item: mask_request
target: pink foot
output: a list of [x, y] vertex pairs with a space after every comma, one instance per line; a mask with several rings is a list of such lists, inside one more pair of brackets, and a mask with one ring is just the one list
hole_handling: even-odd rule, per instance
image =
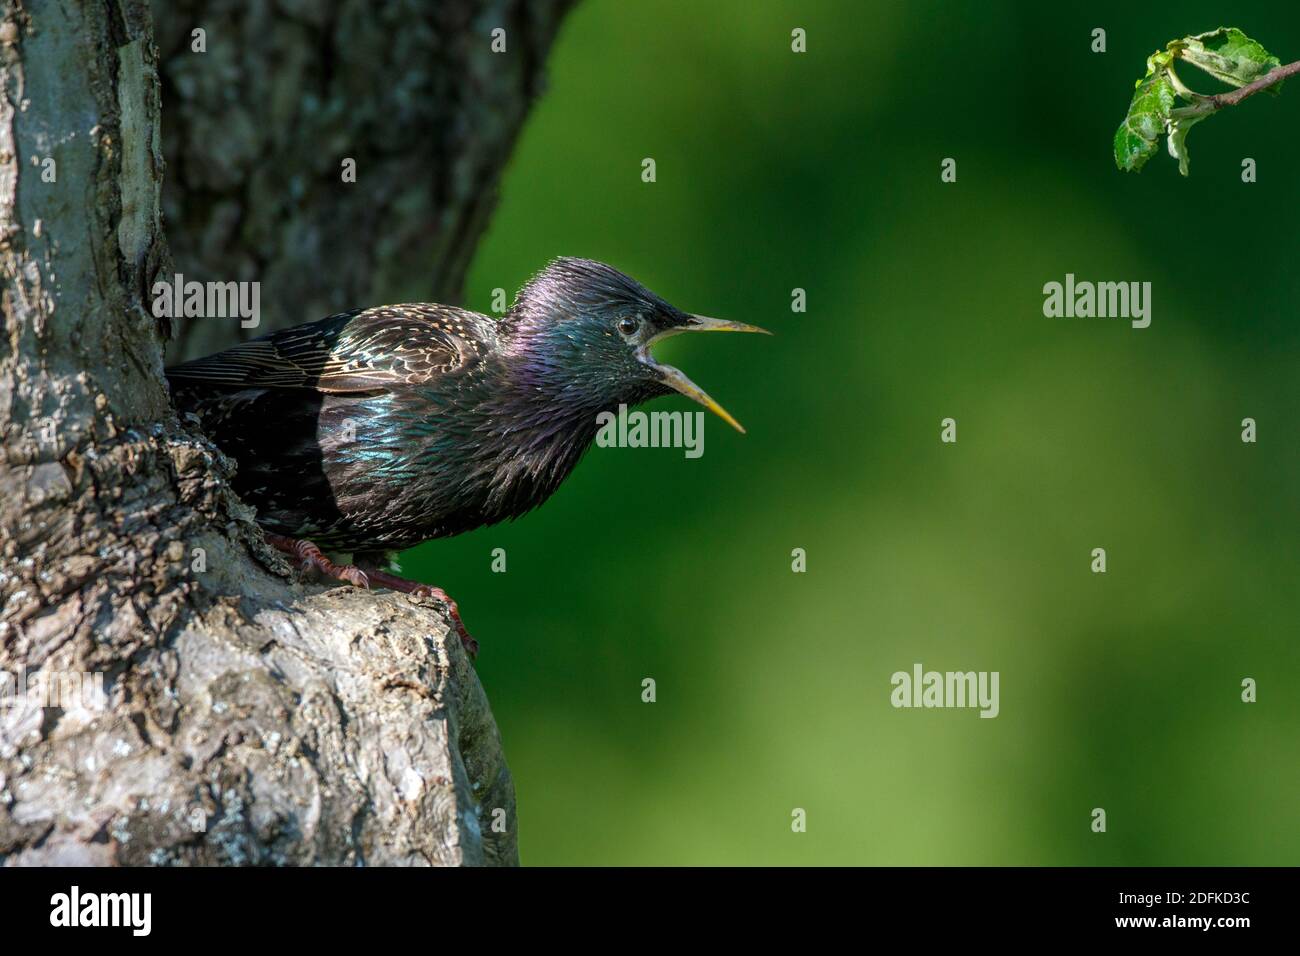
[[339, 565], [329, 560], [315, 544], [307, 540], [267, 533], [266, 540], [275, 548], [296, 558], [304, 571], [316, 570], [323, 576], [368, 589], [375, 586], [434, 599], [443, 604], [462, 644], [472, 658], [477, 656], [480, 646], [469, 634], [462, 621], [456, 602], [441, 589], [435, 586], [412, 581], [380, 570], [365, 571], [354, 565]]

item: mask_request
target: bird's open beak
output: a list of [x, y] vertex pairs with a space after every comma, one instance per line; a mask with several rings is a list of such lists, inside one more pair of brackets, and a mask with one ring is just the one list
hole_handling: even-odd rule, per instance
[[710, 331], [772, 334], [766, 330], [749, 324], [690, 314], [682, 324], [669, 328], [650, 339], [641, 351], [641, 360], [654, 369], [662, 382], [683, 395], [694, 400], [717, 415], [742, 434], [746, 431], [727, 411], [677, 368], [657, 363], [649, 354], [649, 347], [662, 340], [683, 332]]

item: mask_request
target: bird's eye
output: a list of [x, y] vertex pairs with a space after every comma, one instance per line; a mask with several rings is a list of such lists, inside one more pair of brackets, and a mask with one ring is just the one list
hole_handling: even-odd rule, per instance
[[640, 324], [638, 320], [629, 317], [620, 319], [617, 324], [618, 331], [625, 336], [632, 336], [638, 329]]

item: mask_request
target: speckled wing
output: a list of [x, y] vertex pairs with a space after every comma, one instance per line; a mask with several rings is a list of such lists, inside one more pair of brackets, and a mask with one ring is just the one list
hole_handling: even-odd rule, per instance
[[483, 350], [484, 318], [462, 310], [437, 305], [411, 304], [378, 307], [339, 314], [319, 321], [272, 333], [213, 355], [169, 368], [166, 375], [176, 389], [208, 388], [233, 391], [250, 388], [307, 388], [326, 393], [381, 391], [395, 386], [425, 383], [472, 363]]

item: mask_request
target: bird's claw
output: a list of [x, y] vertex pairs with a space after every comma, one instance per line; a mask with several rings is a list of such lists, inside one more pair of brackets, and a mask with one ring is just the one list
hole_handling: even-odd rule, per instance
[[369, 579], [366, 573], [356, 566], [351, 565], [338, 568], [337, 577], [363, 589], [369, 589], [370, 586]]
[[415, 596], [434, 599], [442, 604], [458, 636], [466, 650], [475, 659], [479, 650], [478, 642], [470, 636], [461, 618], [457, 603], [445, 591], [435, 586], [422, 584], [415, 587], [410, 593]]
[[305, 573], [315, 570], [327, 577], [342, 581], [364, 589], [369, 589], [370, 585], [368, 574], [354, 565], [338, 565], [325, 556], [318, 546], [307, 540], [286, 539], [276, 535], [267, 535], [268, 541], [274, 546], [298, 558], [300, 570]]
[[267, 533], [267, 539], [274, 547], [297, 558], [303, 572], [316, 571], [326, 577], [342, 581], [364, 589], [369, 589], [374, 585], [385, 587], [419, 597], [430, 598], [442, 604], [453, 627], [466, 650], [475, 659], [479, 650], [478, 642], [470, 636], [461, 618], [457, 604], [446, 592], [436, 586], [410, 581], [381, 570], [373, 570], [368, 573], [355, 565], [338, 565], [328, 559], [317, 545], [307, 540], [295, 539]]

